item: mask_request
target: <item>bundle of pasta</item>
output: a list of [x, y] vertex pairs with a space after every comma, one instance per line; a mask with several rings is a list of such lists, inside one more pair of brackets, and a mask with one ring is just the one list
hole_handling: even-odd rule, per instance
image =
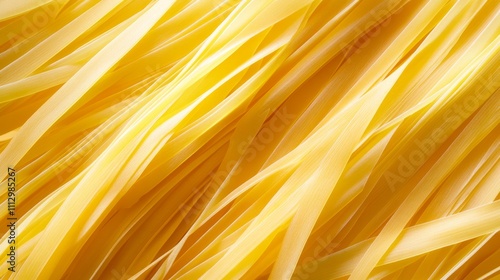
[[2, 227], [0, 276], [4, 279], [473, 279], [500, 279], [500, 66], [500, 2], [491, 0], [127, 0], [0, 0], [0, 217], [7, 226]]

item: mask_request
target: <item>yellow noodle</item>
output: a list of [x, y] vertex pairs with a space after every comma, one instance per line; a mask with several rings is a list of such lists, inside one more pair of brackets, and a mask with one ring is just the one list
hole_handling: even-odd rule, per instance
[[496, 279], [500, 278], [500, 2], [491, 0], [257, 0], [29, 0], [0, 2], [0, 218], [7, 225], [2, 227], [0, 275], [2, 279], [362, 279]]

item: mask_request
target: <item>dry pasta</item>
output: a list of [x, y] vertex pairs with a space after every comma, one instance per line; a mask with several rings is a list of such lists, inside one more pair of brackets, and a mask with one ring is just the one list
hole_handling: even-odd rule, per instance
[[0, 275], [2, 279], [458, 279], [500, 279], [500, 9], [500, 2], [493, 0], [37, 0], [1, 1], [0, 8], [0, 219], [7, 225], [2, 227]]

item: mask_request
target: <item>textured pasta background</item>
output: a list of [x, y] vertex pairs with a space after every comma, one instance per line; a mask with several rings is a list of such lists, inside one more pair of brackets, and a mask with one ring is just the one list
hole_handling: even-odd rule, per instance
[[210, 279], [313, 279], [500, 279], [500, 1], [494, 0], [11, 0], [0, 0], [0, 225], [0, 279]]

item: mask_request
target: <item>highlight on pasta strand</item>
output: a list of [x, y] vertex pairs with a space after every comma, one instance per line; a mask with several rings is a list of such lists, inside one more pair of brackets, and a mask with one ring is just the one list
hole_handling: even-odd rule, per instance
[[0, 218], [7, 226], [2, 227], [0, 278], [7, 279], [452, 279], [500, 279], [500, 2], [492, 0], [45, 0], [0, 1]]

